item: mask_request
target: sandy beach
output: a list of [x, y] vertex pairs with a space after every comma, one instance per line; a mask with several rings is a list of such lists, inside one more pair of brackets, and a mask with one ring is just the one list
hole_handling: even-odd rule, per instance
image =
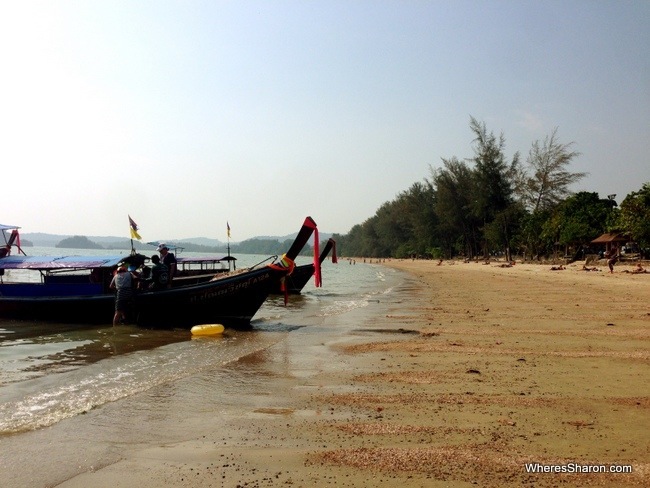
[[[620, 263], [612, 275], [602, 266], [599, 271], [582, 271], [582, 262], [557, 272], [541, 265], [415, 261], [389, 261], [381, 265], [410, 273], [392, 298], [371, 303], [357, 315], [357, 323], [342, 334], [335, 323], [324, 323], [318, 333], [297, 331], [259, 357], [245, 358], [266, 376], [265, 389], [253, 398], [237, 398], [230, 410], [222, 409], [200, 437], [177, 442], [131, 446], [115, 441], [118, 454], [57, 485], [62, 488], [191, 486], [198, 487], [343, 486], [459, 487], [480, 486], [650, 486], [650, 274], [625, 273], [634, 268]], [[619, 470], [632, 466], [632, 473], [592, 472], [601, 468]], [[546, 472], [527, 472], [526, 463]]]

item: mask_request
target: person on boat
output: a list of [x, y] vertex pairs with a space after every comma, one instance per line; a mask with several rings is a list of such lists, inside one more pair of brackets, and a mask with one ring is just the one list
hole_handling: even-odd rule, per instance
[[128, 268], [127, 268], [132, 277], [132, 288], [137, 291], [140, 287], [143, 279], [141, 271], [134, 265], [129, 263]]
[[174, 275], [175, 275], [177, 266], [177, 261], [174, 254], [169, 252], [169, 249], [165, 243], [161, 243], [157, 249], [160, 254], [160, 259], [162, 264], [166, 266], [168, 270], [168, 279], [167, 288], [171, 287], [171, 283]]
[[139, 277], [137, 289], [140, 290], [148, 290], [151, 280], [151, 267], [144, 264], [138, 270]]
[[115, 274], [110, 284], [110, 288], [116, 290], [115, 308], [115, 312], [113, 320], [113, 325], [117, 325], [126, 322], [127, 314], [132, 306], [133, 300], [133, 286], [134, 282], [133, 275], [130, 273], [125, 265], [121, 265], [117, 269]]
[[151, 268], [151, 275], [148, 284], [148, 289], [154, 291], [163, 289], [167, 288], [169, 281], [169, 274], [168, 269], [166, 265], [160, 262], [160, 259], [158, 255], [152, 255], [151, 258], [153, 265]]

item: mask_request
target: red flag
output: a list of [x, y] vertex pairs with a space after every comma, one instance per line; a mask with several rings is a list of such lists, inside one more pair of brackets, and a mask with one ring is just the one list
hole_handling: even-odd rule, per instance
[[320, 255], [319, 248], [319, 237], [317, 225], [315, 223], [309, 216], [305, 221], [304, 224], [313, 229], [314, 239], [314, 267], [315, 287], [321, 287], [322, 283], [321, 278]]
[[322, 287], [321, 270], [319, 245], [319, 236], [318, 229], [316, 226], [314, 229], [314, 267], [315, 287]]
[[22, 252], [21, 246], [19, 233], [17, 229], [13, 229], [12, 234], [15, 233], [15, 244], [18, 249]]
[[3, 253], [2, 256], [11, 255], [11, 249], [14, 245], [18, 248], [19, 252], [26, 253], [21, 249], [20, 238], [19, 234], [18, 229], [13, 229], [7, 242], [5, 247], [0, 249]]

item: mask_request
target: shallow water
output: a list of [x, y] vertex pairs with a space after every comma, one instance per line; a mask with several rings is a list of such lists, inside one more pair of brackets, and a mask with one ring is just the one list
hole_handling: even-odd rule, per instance
[[[391, 293], [395, 280], [387, 279], [386, 273], [395, 274], [390, 270], [377, 265], [351, 264], [344, 260], [335, 265], [328, 261], [323, 264], [323, 287], [316, 289], [310, 281], [300, 296], [292, 296], [285, 307], [283, 297], [270, 297], [254, 318], [250, 331], [227, 330], [222, 337], [194, 337], [186, 330], [148, 330], [130, 326], [53, 324], [40, 322], [0, 321], [0, 438], [53, 425], [62, 420], [83, 414], [108, 403], [131, 397], [160, 385], [173, 383], [228, 364], [263, 351], [286, 338], [291, 331], [320, 325], [329, 317], [342, 316], [365, 307], [379, 296]], [[259, 261], [256, 255], [247, 258], [252, 264]]]

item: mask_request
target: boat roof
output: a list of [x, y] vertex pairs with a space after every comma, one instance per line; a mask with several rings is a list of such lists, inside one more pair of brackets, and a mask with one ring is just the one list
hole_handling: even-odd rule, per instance
[[[107, 268], [115, 267], [121, 262], [127, 259], [129, 255], [118, 255], [84, 256], [73, 255], [69, 256], [8, 256], [0, 259], [0, 269], [22, 269], [43, 270], [76, 269]], [[236, 260], [236, 258], [228, 255], [223, 257], [189, 257], [177, 258], [178, 263], [183, 264], [192, 264], [213, 263], [223, 261]]]
[[191, 264], [195, 263], [196, 264], [217, 262], [226, 261], [234, 261], [237, 259], [232, 256], [225, 256], [221, 257], [176, 257], [178, 263], [185, 264]]
[[18, 226], [8, 225], [0, 224], [0, 230], [5, 231], [5, 230], [9, 230], [20, 229], [20, 227]]
[[110, 267], [117, 266], [125, 257], [124, 255], [102, 256], [76, 256], [8, 256], [0, 259], [0, 269], [27, 269], [42, 270], [65, 269], [82, 269]]

